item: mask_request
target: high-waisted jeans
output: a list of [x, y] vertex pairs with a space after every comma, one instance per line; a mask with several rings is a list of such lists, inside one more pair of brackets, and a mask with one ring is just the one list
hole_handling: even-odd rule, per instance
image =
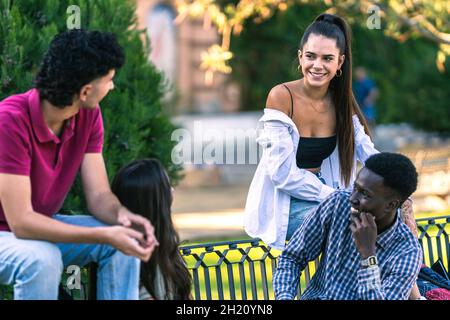
[[[286, 238], [286, 240], [290, 240], [295, 231], [299, 228], [301, 224], [304, 220], [307, 214], [314, 212], [320, 202], [316, 201], [312, 201], [300, 199], [291, 196], [290, 205], [289, 217], [288, 228]], [[318, 173], [314, 173], [319, 179], [325, 185], [325, 180], [321, 176], [321, 172], [316, 172]]]

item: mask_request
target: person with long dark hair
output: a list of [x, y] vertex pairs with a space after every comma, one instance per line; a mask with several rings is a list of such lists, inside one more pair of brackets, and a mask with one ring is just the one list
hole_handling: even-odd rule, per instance
[[155, 159], [144, 159], [132, 162], [119, 170], [112, 183], [112, 190], [124, 206], [130, 210], [150, 220], [154, 228], [154, 233], [159, 242], [159, 246], [154, 251], [149, 261], [141, 263], [141, 299], [160, 299], [171, 300], [190, 299], [191, 285], [191, 276], [179, 251], [179, 236], [173, 225], [171, 216], [172, 194], [172, 188], [167, 173], [159, 161]]
[[301, 39], [298, 51], [299, 69], [302, 75], [300, 79], [280, 84], [271, 89], [267, 99], [263, 117], [259, 121], [265, 126], [257, 140], [263, 148], [263, 154], [250, 187], [245, 210], [245, 230], [250, 236], [258, 237], [271, 246], [282, 249], [308, 213], [313, 211], [325, 198], [337, 189], [347, 189], [354, 183], [357, 160], [363, 163], [371, 154], [378, 153], [371, 140], [367, 123], [355, 99], [352, 89], [352, 68], [351, 35], [349, 27], [343, 18], [329, 14], [321, 14], [308, 26]]

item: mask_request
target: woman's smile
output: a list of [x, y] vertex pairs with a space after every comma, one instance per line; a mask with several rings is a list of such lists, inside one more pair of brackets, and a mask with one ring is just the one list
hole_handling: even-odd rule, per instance
[[309, 73], [313, 79], [314, 80], [322, 80], [327, 74], [328, 73], [321, 72], [317, 72], [309, 71]]

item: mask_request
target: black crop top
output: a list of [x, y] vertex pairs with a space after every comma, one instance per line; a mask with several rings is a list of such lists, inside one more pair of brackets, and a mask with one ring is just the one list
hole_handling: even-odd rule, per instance
[[[313, 168], [319, 168], [324, 160], [331, 155], [334, 150], [336, 146], [337, 136], [335, 135], [330, 137], [300, 137], [296, 157], [296, 161], [298, 168], [310, 169]], [[294, 112], [293, 103], [293, 99], [292, 94], [289, 88], [284, 84], [283, 84], [289, 92], [291, 100], [291, 110], [290, 117], [292, 118]]]
[[317, 168], [321, 167], [323, 160], [329, 157], [334, 150], [336, 146], [336, 135], [332, 136], [323, 138], [319, 137], [300, 137], [296, 157], [296, 161], [298, 168], [310, 169], [311, 168]]

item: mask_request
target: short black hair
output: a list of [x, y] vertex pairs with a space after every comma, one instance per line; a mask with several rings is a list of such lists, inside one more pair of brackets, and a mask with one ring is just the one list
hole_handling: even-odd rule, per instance
[[73, 29], [75, 30], [66, 31], [56, 35], [50, 44], [49, 48], [44, 57], [41, 65], [34, 82], [35, 86], [38, 90], [42, 99], [47, 99], [52, 105], [59, 107], [64, 107], [72, 104], [74, 95], [78, 94], [82, 87], [92, 81], [107, 74], [110, 70], [122, 67], [124, 63], [124, 52], [113, 33], [94, 31], [89, 31], [81, 29]]
[[409, 158], [403, 155], [396, 153], [383, 152], [370, 156], [365, 163], [365, 167], [383, 178], [384, 185], [392, 189], [400, 195], [402, 202], [406, 200], [417, 188], [418, 176], [416, 169], [414, 165]]

